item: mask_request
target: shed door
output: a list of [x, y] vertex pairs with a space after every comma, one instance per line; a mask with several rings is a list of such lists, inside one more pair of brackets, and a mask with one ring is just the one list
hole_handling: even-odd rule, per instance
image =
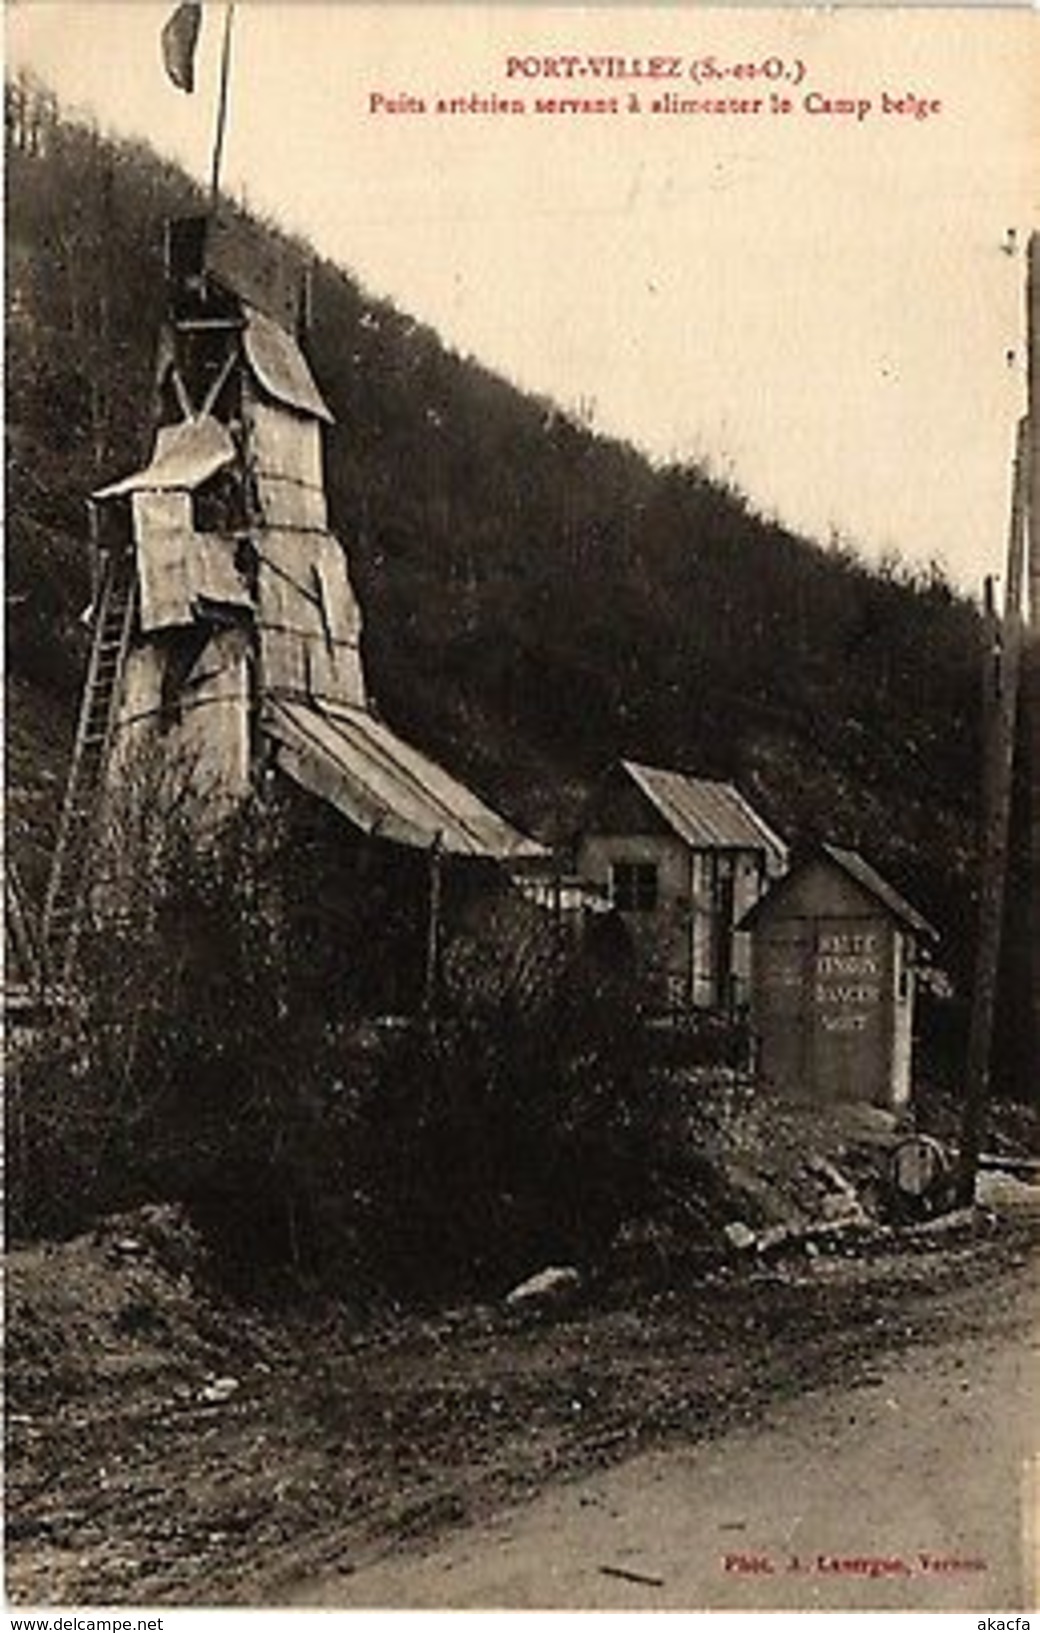
[[768, 934], [760, 934], [755, 943], [754, 1018], [760, 1045], [760, 1068], [765, 1079], [779, 1090], [793, 1096], [804, 1094], [811, 1057], [813, 1018], [809, 1000], [814, 962], [814, 938], [810, 922], [793, 919], [770, 927]]
[[845, 916], [817, 920], [811, 1000], [814, 1021], [811, 1067], [811, 1080], [815, 1096], [826, 1100], [888, 1103], [891, 1047], [892, 934], [883, 919]]
[[735, 912], [735, 883], [732, 858], [718, 856], [715, 861], [712, 898], [713, 917], [712, 958], [713, 989], [712, 1000], [715, 1007], [730, 1010], [733, 998], [733, 943]]

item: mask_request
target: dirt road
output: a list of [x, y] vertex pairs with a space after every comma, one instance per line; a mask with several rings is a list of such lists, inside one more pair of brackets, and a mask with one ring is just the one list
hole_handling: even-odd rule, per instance
[[[1036, 1575], [1028, 1559], [1035, 1450], [1040, 1449], [1035, 1339], [1027, 1328], [1009, 1337], [1010, 1306], [993, 1312], [1000, 1332], [884, 1359], [852, 1387], [822, 1388], [772, 1406], [762, 1427], [635, 1458], [619, 1468], [579, 1479], [416, 1558], [391, 1554], [354, 1573], [301, 1588], [297, 1602], [362, 1606], [619, 1608], [1000, 1610], [1035, 1608]], [[1024, 1318], [1035, 1309], [1036, 1272], [1015, 1288], [1014, 1301]]]
[[[1025, 1592], [1016, 1553], [1038, 1290], [1029, 1266], [1037, 1231], [1023, 1226], [990, 1234], [886, 1241], [848, 1256], [729, 1268], [590, 1300], [549, 1320], [521, 1319], [490, 1305], [354, 1326], [337, 1319], [258, 1328], [241, 1312], [215, 1310], [138, 1260], [114, 1264], [104, 1245], [88, 1240], [13, 1255], [8, 1270], [7, 1592], [16, 1604], [530, 1604], [647, 1606], [789, 1604], [1019, 1605]], [[817, 1566], [817, 1555], [903, 1559], [915, 1574], [867, 1578]], [[921, 1574], [919, 1551], [957, 1556], [961, 1567]], [[724, 1566], [726, 1553], [769, 1560], [772, 1572]], [[786, 1571], [792, 1547], [806, 1563], [805, 1573]]]

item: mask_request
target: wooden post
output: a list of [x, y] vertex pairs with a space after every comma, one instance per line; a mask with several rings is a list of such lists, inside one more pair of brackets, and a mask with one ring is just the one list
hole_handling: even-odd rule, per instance
[[687, 1021], [694, 1007], [696, 990], [696, 892], [695, 855], [692, 849], [687, 849], [686, 886], [686, 907], [688, 920], [686, 929], [687, 961], [685, 1004]]
[[[1027, 1065], [1040, 1057], [1040, 233], [1032, 233], [1029, 243], [1027, 285], [1029, 470], [1027, 503], [1028, 517], [1027, 627], [1023, 656], [1022, 692], [1023, 738], [1027, 769], [1026, 822], [1028, 853], [1027, 944], [1030, 967], [1030, 1012], [1024, 1019], [1025, 1035], [1022, 1053]], [[1023, 1092], [1037, 1097], [1036, 1081], [1021, 1086]]]
[[563, 914], [563, 878], [560, 860], [555, 858], [552, 882], [552, 898], [551, 915], [553, 927], [553, 951], [558, 969], [564, 954], [565, 944]]
[[1040, 633], [1040, 505], [1037, 501], [1040, 494], [1040, 233], [1033, 233], [1029, 242], [1027, 282], [1028, 384], [1028, 404], [1027, 417], [1030, 457], [1028, 506], [1029, 512], [1028, 619], [1034, 638]]
[[[1000, 690], [999, 675], [1001, 639], [1000, 626], [996, 605], [996, 590], [994, 577], [988, 574], [984, 581], [983, 602], [983, 618], [985, 651], [981, 702], [982, 706], [983, 744], [989, 743], [989, 727], [992, 720], [994, 706]], [[982, 792], [984, 798], [986, 790], [986, 780], [984, 774]]]
[[426, 1015], [432, 1019], [436, 1012], [439, 986], [442, 900], [442, 838], [438, 833], [429, 851], [429, 883], [426, 961], [423, 1008]]
[[[989, 1090], [992, 1037], [1000, 954], [1008, 844], [1022, 626], [1021, 606], [1024, 570], [1025, 512], [1029, 452], [1025, 420], [1019, 426], [1013, 476], [1004, 609], [998, 662], [995, 671], [996, 695], [990, 708], [984, 710], [984, 764], [983, 821], [978, 938], [968, 1050], [957, 1189], [960, 1205], [969, 1207], [974, 1200], [975, 1181]], [[987, 640], [984, 684], [988, 690], [994, 683], [993, 653]]]
[[211, 175], [210, 204], [211, 214], [215, 216], [218, 208], [220, 179], [229, 97], [232, 31], [235, 6], [235, 0], [227, 0], [225, 12], [215, 133]]

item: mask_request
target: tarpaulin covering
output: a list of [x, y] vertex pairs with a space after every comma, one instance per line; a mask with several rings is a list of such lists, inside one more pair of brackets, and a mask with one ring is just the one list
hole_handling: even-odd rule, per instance
[[194, 490], [235, 459], [236, 452], [229, 430], [213, 417], [205, 416], [159, 429], [152, 460], [145, 468], [94, 493], [96, 499], [106, 499], [146, 490]]
[[244, 345], [248, 363], [259, 384], [268, 395], [300, 412], [331, 423], [333, 417], [321, 396], [302, 352], [290, 334], [254, 307], [246, 307], [247, 322], [244, 334]]
[[208, 603], [252, 609], [252, 597], [235, 564], [235, 541], [217, 534], [198, 533], [193, 530], [190, 494], [180, 491], [141, 491], [132, 495], [137, 556], [141, 627], [144, 632], [191, 623]]
[[366, 697], [359, 650], [361, 615], [349, 578], [344, 551], [332, 535], [319, 532], [269, 528], [259, 535], [258, 616], [264, 689], [268, 694], [318, 699], [333, 704], [362, 705]]
[[209, 821], [209, 803], [214, 796], [244, 797], [249, 785], [249, 702], [250, 634], [244, 628], [199, 625], [179, 632], [169, 641], [139, 643], [128, 654], [108, 786], [129, 789], [134, 784], [133, 756], [161, 734], [163, 763], [176, 781], [186, 783], [199, 797], [198, 814]]
[[518, 831], [443, 769], [402, 740], [364, 709], [321, 709], [301, 703], [280, 701], [267, 704], [264, 727], [278, 745], [278, 765], [307, 791], [331, 803], [361, 830], [420, 849], [438, 845], [445, 853], [485, 857], [503, 861], [546, 854], [541, 846]]
[[247, 409], [258, 496], [263, 517], [269, 526], [324, 530], [328, 526], [322, 463], [321, 424], [313, 418], [286, 412], [282, 404], [271, 404], [256, 393]]

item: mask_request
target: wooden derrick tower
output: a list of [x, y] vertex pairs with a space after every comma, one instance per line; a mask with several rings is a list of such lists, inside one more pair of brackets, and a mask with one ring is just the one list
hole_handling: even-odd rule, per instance
[[302, 279], [241, 227], [201, 216], [171, 222], [167, 242], [168, 313], [158, 348], [154, 450], [146, 467], [97, 491], [92, 497], [92, 644], [69, 780], [45, 909], [45, 942], [50, 972], [56, 978], [66, 971], [91, 892], [99, 888], [99, 856], [113, 851], [109, 826], [126, 820], [118, 801], [129, 799], [145, 768], [163, 767], [209, 821], [246, 795], [254, 775], [261, 707], [280, 698], [364, 707], [366, 699], [359, 652], [360, 616], [343, 549], [328, 531], [320, 433], [329, 413], [296, 340], [303, 304]]
[[68, 976], [85, 913], [105, 910], [142, 862], [126, 842], [128, 810], [145, 785], [154, 800], [157, 779], [205, 825], [217, 822], [253, 788], [260, 767], [276, 766], [368, 834], [428, 852], [509, 859], [543, 853], [442, 769], [395, 736], [370, 707], [360, 653], [361, 618], [343, 547], [328, 529], [321, 432], [331, 418], [298, 342], [305, 302], [303, 279], [256, 231], [212, 215], [174, 220], [167, 234], [167, 314], [158, 349], [153, 452], [147, 465], [92, 495], [92, 643], [73, 756], [44, 912], [45, 965], [51, 982]]

